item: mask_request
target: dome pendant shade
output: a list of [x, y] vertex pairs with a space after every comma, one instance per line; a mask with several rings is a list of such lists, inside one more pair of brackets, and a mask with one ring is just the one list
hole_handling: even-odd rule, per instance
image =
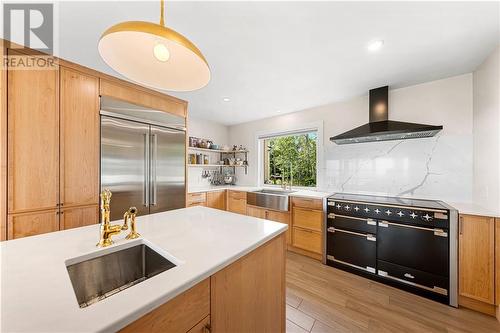
[[105, 62], [116, 71], [132, 81], [154, 88], [175, 91], [190, 91], [202, 88], [208, 84], [211, 75], [208, 63], [198, 48], [185, 37], [173, 30], [156, 23], [138, 21], [130, 21], [120, 23], [109, 28], [102, 35], [98, 45], [98, 51]]

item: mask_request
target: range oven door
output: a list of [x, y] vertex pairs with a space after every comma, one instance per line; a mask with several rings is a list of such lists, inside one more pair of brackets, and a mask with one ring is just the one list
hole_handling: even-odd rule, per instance
[[436, 290], [443, 292], [439, 289], [448, 289], [447, 283], [449, 274], [449, 256], [448, 243], [449, 239], [447, 230], [422, 227], [389, 222], [385, 221], [378, 221], [377, 240], [377, 255], [379, 266], [378, 275], [393, 279], [397, 279], [401, 282], [414, 285], [426, 289], [425, 287], [440, 287]]
[[327, 259], [332, 261], [338, 263], [367, 272], [375, 274], [376, 272], [376, 243], [377, 239], [375, 235], [371, 234], [366, 234], [344, 230], [332, 227], [328, 227], [327, 252]]

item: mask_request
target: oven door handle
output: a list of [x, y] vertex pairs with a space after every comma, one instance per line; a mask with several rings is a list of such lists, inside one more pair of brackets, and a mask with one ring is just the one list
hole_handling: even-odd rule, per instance
[[341, 215], [333, 213], [329, 213], [327, 218], [334, 219], [337, 217], [341, 217], [344, 218], [357, 220], [362, 221], [367, 221], [365, 222], [369, 225], [376, 225], [376, 221], [371, 218], [362, 218], [350, 216]]
[[435, 236], [444, 237], [448, 237], [448, 233], [442, 229], [436, 228], [427, 228], [415, 226], [407, 225], [396, 223], [394, 223], [383, 220], [378, 222], [378, 226], [380, 227], [389, 228], [391, 225], [394, 226], [419, 230], [433, 232]]
[[355, 232], [339, 229], [332, 227], [328, 227], [327, 231], [331, 233], [340, 232], [362, 237], [365, 237], [367, 241], [371, 241], [376, 242], [376, 235], [370, 234], [371, 233], [366, 234]]

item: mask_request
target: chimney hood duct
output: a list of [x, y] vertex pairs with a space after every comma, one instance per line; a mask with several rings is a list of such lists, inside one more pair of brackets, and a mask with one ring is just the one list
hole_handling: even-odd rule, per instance
[[388, 86], [377, 88], [369, 91], [369, 123], [358, 127], [354, 129], [330, 138], [330, 140], [340, 145], [345, 144], [368, 142], [409, 139], [431, 137], [443, 129], [443, 126], [437, 126], [422, 124], [394, 121], [388, 120]]

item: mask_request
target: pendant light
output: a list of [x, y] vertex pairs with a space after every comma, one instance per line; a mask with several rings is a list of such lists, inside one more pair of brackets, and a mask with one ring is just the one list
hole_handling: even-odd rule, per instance
[[202, 88], [210, 81], [210, 70], [206, 60], [198, 48], [184, 36], [173, 30], [166, 27], [164, 21], [164, 0], [160, 0], [160, 7], [161, 11], [159, 24], [141, 21], [130, 21], [119, 23], [109, 28], [102, 34], [98, 46], [98, 51], [105, 62], [116, 71], [132, 81], [154, 88], [175, 91], [190, 91]]

